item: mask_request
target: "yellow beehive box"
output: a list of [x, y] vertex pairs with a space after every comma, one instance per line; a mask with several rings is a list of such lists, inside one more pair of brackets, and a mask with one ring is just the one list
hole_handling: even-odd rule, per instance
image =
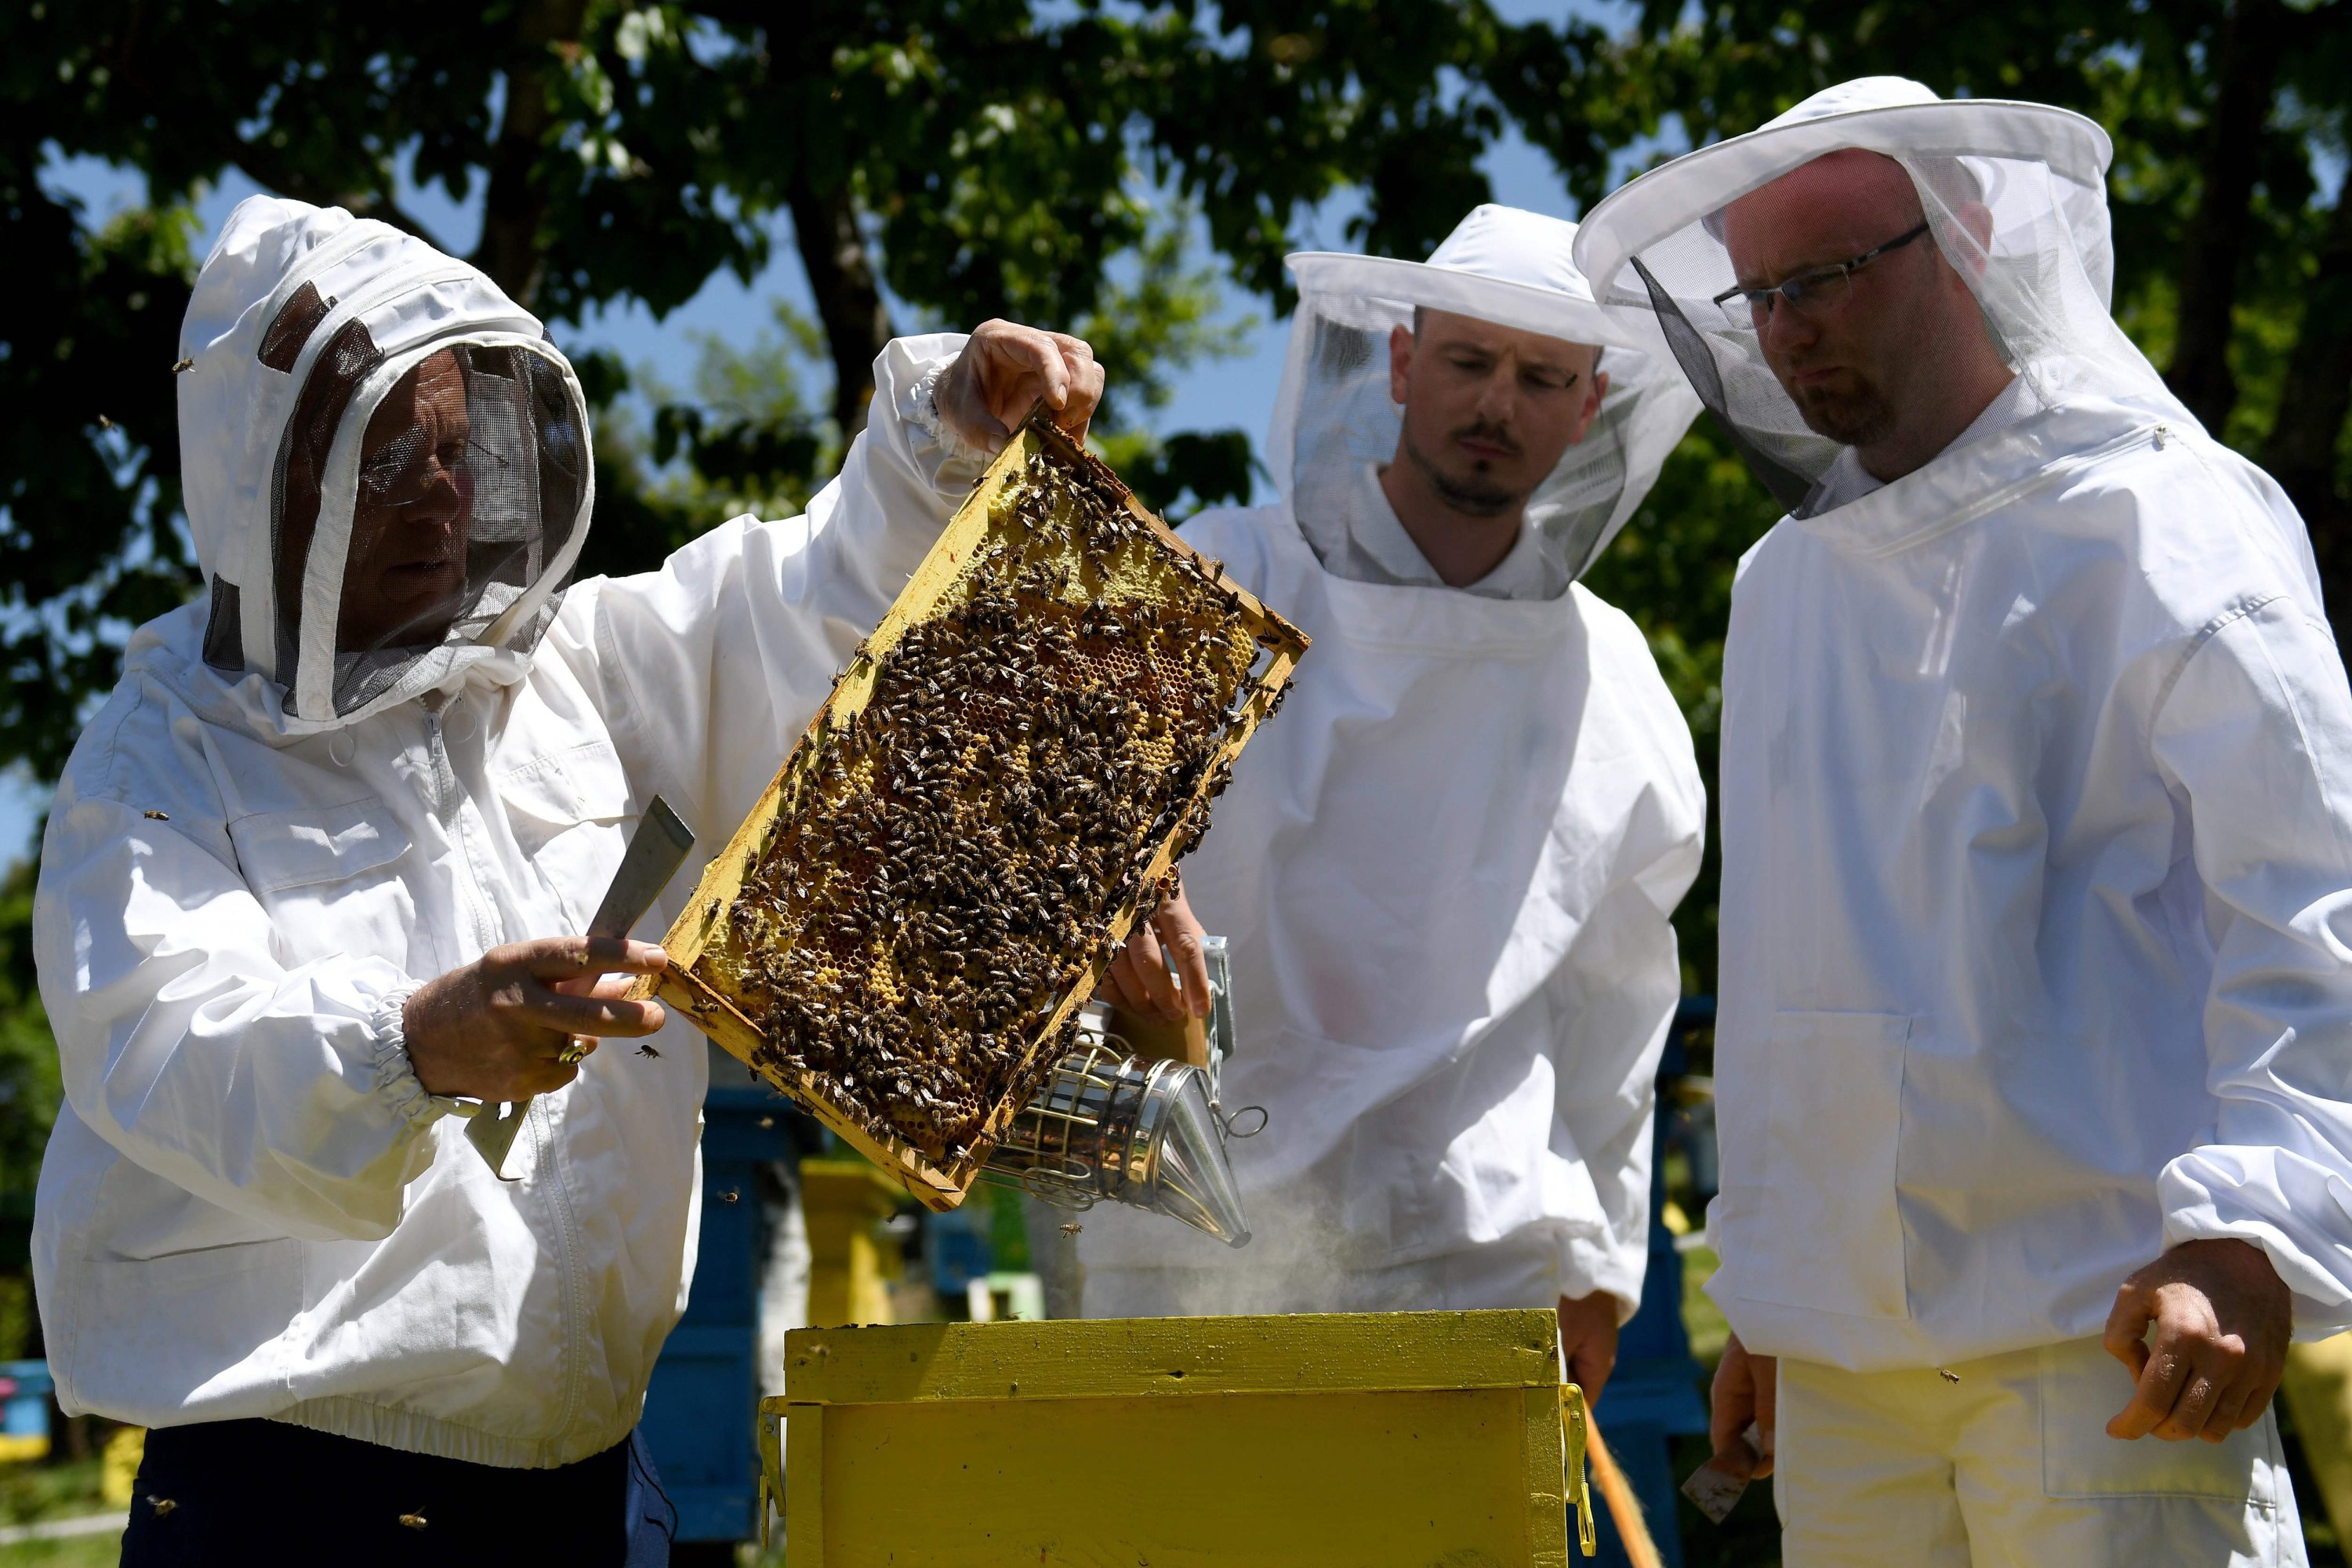
[[1277, 704], [1307, 639], [1171, 533], [1099, 462], [1042, 416], [1032, 416], [989, 468], [843, 676], [753, 811], [710, 864], [664, 942], [674, 966], [651, 989], [935, 1210], [960, 1204], [1007, 1125], [1066, 1044], [1066, 1032], [1140, 911], [1157, 901], [1174, 860], [1196, 838], [1240, 749]]
[[863, 1159], [809, 1159], [800, 1162], [801, 1202], [809, 1248], [810, 1273], [806, 1321], [814, 1325], [890, 1322], [893, 1319], [889, 1283], [903, 1275], [904, 1262], [897, 1240], [881, 1234], [880, 1224], [895, 1213], [905, 1195], [903, 1187]]
[[1129, 1563], [1158, 1568], [1532, 1568], [1568, 1562], [1567, 1509], [1576, 1508], [1582, 1553], [1592, 1553], [1581, 1392], [1563, 1381], [1554, 1314], [1532, 1310], [917, 1325], [799, 1331], [787, 1336], [786, 1395], [762, 1402], [763, 1498], [780, 1498], [793, 1568], [1050, 1568]]

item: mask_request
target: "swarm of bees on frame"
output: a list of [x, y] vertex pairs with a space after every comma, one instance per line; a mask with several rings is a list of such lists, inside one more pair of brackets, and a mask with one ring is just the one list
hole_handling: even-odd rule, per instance
[[911, 1144], [941, 1164], [963, 1159], [995, 1108], [1054, 1059], [1040, 1038], [1055, 1010], [1109, 947], [1113, 921], [1133, 901], [1140, 921], [1166, 892], [1143, 881], [1156, 850], [1174, 832], [1188, 850], [1205, 828], [1205, 815], [1190, 809], [1243, 705], [1259, 647], [1232, 591], [1190, 559], [1176, 563], [1126, 507], [1115, 479], [1041, 450], [996, 500], [985, 541], [955, 589], [882, 651], [859, 651], [875, 681], [863, 710], [814, 731], [807, 793], [777, 823], [708, 950], [717, 974], [765, 1037], [761, 1067], [813, 1073], [874, 1135]]

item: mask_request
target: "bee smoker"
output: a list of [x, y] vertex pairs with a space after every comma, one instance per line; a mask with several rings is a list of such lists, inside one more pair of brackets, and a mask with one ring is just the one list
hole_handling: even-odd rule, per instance
[[[1227, 1119], [1218, 1102], [1219, 1068], [1231, 1048], [1232, 1019], [1224, 940], [1210, 936], [1206, 943], [1212, 997], [1206, 1065], [1134, 1054], [1128, 1040], [1111, 1030], [1108, 1009], [1093, 1004], [1082, 1016], [1077, 1040], [1017, 1116], [985, 1163], [982, 1179], [1018, 1188], [1057, 1206], [1081, 1211], [1108, 1199], [1173, 1216], [1238, 1248], [1251, 1238], [1224, 1146], [1227, 1138], [1252, 1136], [1265, 1124], [1263, 1109], [1253, 1107]], [[1255, 1125], [1235, 1130], [1255, 1113]]]

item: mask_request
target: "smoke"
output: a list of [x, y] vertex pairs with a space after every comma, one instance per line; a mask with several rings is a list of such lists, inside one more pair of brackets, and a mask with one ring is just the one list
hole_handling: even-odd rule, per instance
[[1166, 1218], [1133, 1211], [1112, 1214], [1101, 1206], [1084, 1216], [1085, 1236], [1076, 1251], [1089, 1261], [1076, 1284], [1084, 1315], [1089, 1318], [1292, 1314], [1549, 1305], [1557, 1299], [1557, 1249], [1547, 1242], [1532, 1249], [1512, 1247], [1403, 1263], [1386, 1262], [1379, 1240], [1342, 1223], [1341, 1194], [1310, 1180], [1273, 1192], [1244, 1184], [1254, 1240], [1244, 1249], [1229, 1249]]

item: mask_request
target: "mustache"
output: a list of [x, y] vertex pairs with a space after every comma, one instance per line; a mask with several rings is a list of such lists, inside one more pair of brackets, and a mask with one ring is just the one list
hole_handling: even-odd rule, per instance
[[1478, 440], [1499, 446], [1515, 458], [1522, 453], [1521, 444], [1504, 426], [1483, 420], [1477, 420], [1466, 426], [1456, 428], [1449, 433], [1449, 439], [1455, 441]]

